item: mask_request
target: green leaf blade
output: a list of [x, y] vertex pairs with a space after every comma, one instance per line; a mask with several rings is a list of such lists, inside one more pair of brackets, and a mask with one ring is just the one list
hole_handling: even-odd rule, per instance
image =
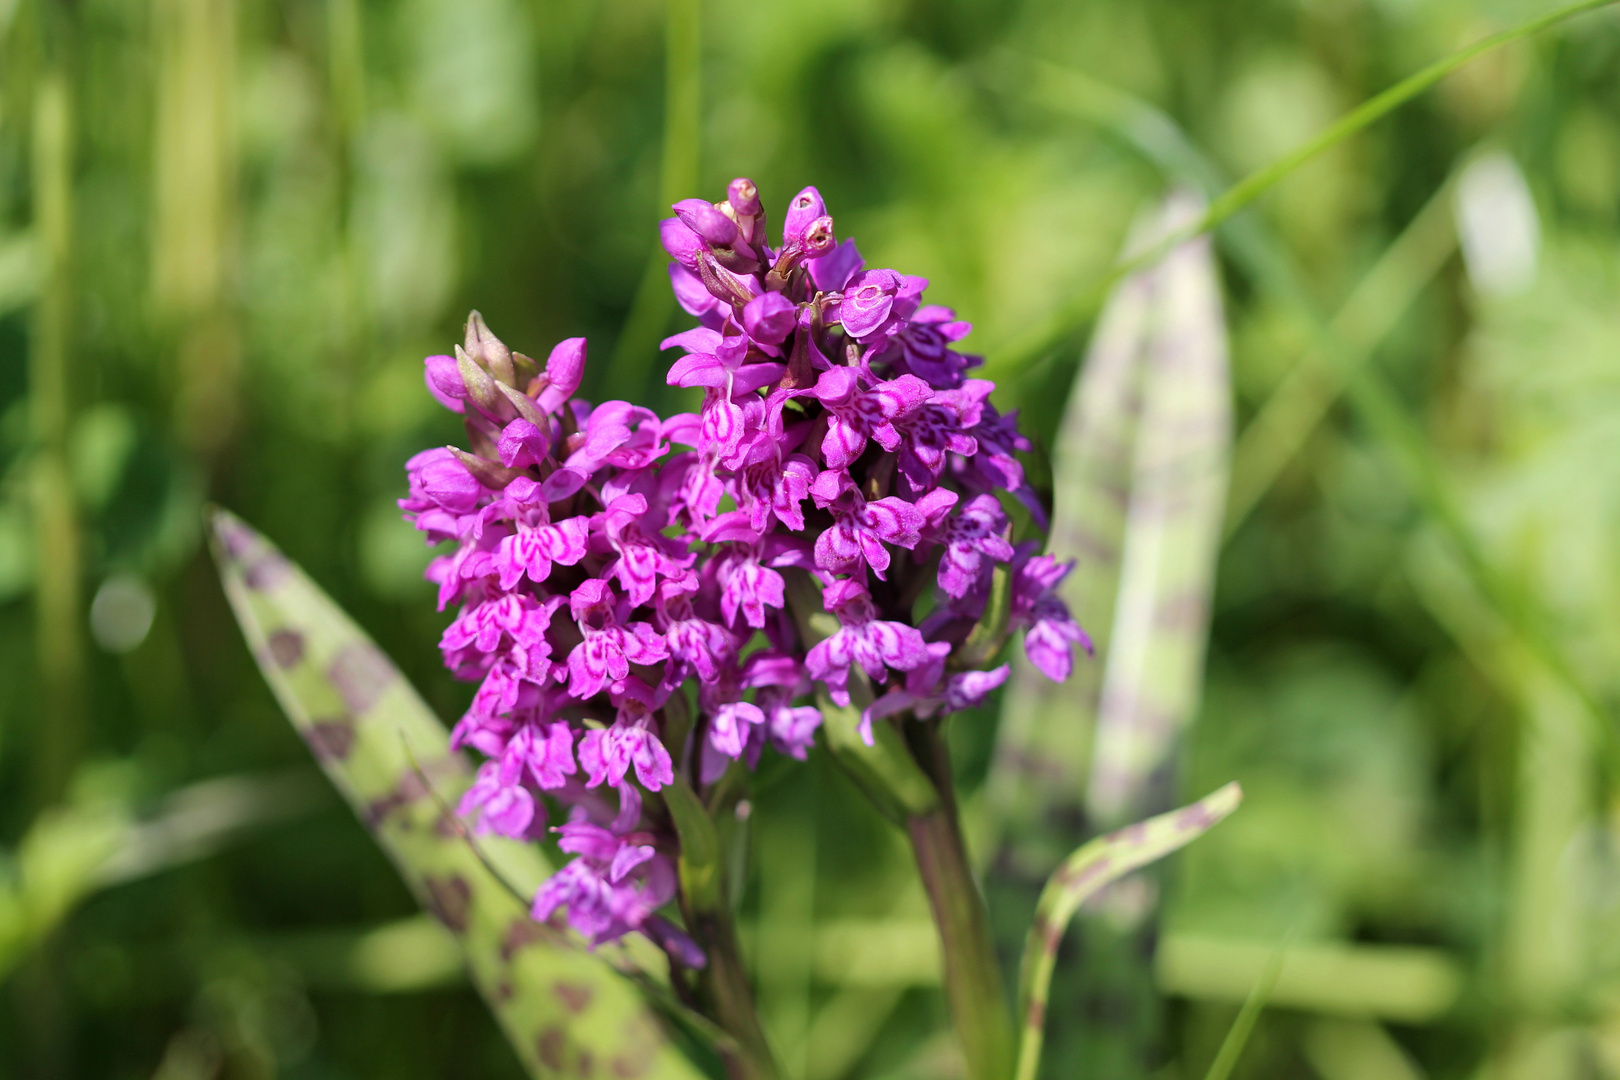
[[535, 921], [504, 881], [536, 884], [551, 870], [537, 849], [519, 844], [481, 841], [502, 871], [498, 878], [444, 807], [443, 799], [457, 797], [472, 778], [466, 759], [448, 749], [448, 732], [389, 660], [317, 586], [258, 533], [226, 512], [216, 511], [210, 523], [224, 588], [259, 666], [290, 719], [329, 777], [392, 861], [421, 904], [456, 936], [471, 975], [531, 1076], [547, 1078], [580, 1073], [598, 1064], [620, 1075], [672, 1080], [694, 1080], [702, 1074], [670, 1042], [658, 1018], [635, 987], [609, 965], [616, 948], [588, 952], [570, 931]]

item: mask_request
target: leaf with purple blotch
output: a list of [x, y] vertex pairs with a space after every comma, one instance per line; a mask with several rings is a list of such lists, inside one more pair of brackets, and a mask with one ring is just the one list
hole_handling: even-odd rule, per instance
[[1238, 783], [1229, 783], [1198, 802], [1099, 837], [1078, 848], [1051, 876], [1041, 894], [1028, 936], [1020, 971], [1018, 1017], [1022, 1028], [1015, 1080], [1034, 1080], [1044, 1037], [1046, 1006], [1056, 954], [1070, 920], [1081, 906], [1105, 886], [1173, 852], [1198, 837], [1233, 812], [1243, 799]]
[[449, 733], [386, 656], [314, 583], [258, 533], [230, 514], [216, 510], [211, 519], [212, 540], [225, 591], [259, 666], [281, 705], [325, 772], [396, 866], [420, 903], [456, 936], [473, 979], [531, 1076], [545, 1078], [589, 1074], [599, 1066], [615, 1077], [657, 1080], [698, 1080], [702, 1073], [674, 1045], [641, 991], [612, 965], [631, 961], [615, 946], [591, 952], [563, 924], [536, 923], [508, 882], [532, 889], [551, 872], [542, 854], [533, 847], [487, 837], [475, 848], [448, 809], [472, 780], [472, 769], [461, 755], [447, 750]]

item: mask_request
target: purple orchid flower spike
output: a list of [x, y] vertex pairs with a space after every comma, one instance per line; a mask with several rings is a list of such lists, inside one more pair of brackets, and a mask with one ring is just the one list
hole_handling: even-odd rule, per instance
[[[769, 752], [804, 761], [824, 727], [818, 692], [847, 709], [854, 679], [884, 688], [858, 722], [869, 745], [878, 721], [906, 716], [925, 726], [981, 702], [1005, 680], [1008, 666], [964, 648], [987, 609], [997, 564], [1009, 564], [1011, 621], [1034, 665], [1056, 679], [1070, 673], [1073, 644], [1089, 644], [1055, 592], [1069, 566], [1013, 543], [1001, 493], [1021, 499], [1039, 522], [1045, 511], [1018, 458], [1031, 445], [989, 399], [993, 384], [966, 375], [979, 361], [954, 350], [971, 328], [948, 308], [922, 304], [926, 279], [866, 266], [853, 240], [838, 241], [822, 195], [807, 187], [788, 203], [778, 248], [770, 248], [758, 188], [739, 177], [720, 200], [682, 199], [659, 228], [675, 297], [697, 324], [663, 341], [683, 354], [668, 367], [667, 383], [703, 392], [698, 411], [664, 418], [634, 402], [577, 400], [588, 352], [583, 337], [558, 342], [539, 373], [471, 315], [465, 342], [423, 363], [430, 396], [463, 421], [472, 449], [434, 448], [410, 458], [401, 510], [430, 543], [448, 545], [428, 566], [442, 608], [459, 605], [440, 642], [447, 668], [477, 688], [450, 741], [484, 757], [460, 808], [482, 831], [533, 840], [555, 819], [561, 848], [575, 857], [536, 893], [533, 916], [547, 920], [559, 911], [593, 945], [641, 931], [687, 970], [720, 963], [736, 950], [706, 950], [657, 912], [677, 896], [676, 859], [683, 851], [669, 808], [685, 787], [713, 806], [718, 778], [743, 776]], [[816, 582], [837, 629], [818, 641], [813, 603]]]

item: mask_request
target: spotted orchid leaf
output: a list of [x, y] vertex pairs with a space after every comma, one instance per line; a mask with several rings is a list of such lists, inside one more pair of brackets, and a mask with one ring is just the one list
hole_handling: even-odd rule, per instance
[[472, 781], [471, 768], [461, 755], [446, 750], [449, 733], [386, 656], [307, 576], [259, 534], [229, 513], [216, 511], [210, 525], [225, 591], [261, 670], [287, 714], [327, 775], [390, 858], [420, 903], [456, 937], [475, 983], [532, 1077], [586, 1076], [604, 1067], [614, 1077], [696, 1080], [702, 1073], [674, 1046], [646, 997], [613, 963], [630, 966], [630, 957], [609, 946], [592, 953], [562, 924], [536, 923], [512, 888], [531, 889], [551, 871], [536, 848], [487, 838], [474, 843], [448, 807]]
[[1015, 1080], [1034, 1080], [1043, 1044], [1047, 1002], [1056, 955], [1068, 924], [1080, 907], [1107, 885], [1179, 849], [1231, 814], [1243, 799], [1240, 785], [1231, 782], [1198, 802], [1096, 838], [1076, 850], [1049, 879], [1041, 894], [1027, 939], [1020, 972], [1018, 1016], [1022, 1027]]
[[[1069, 680], [1055, 685], [1018, 657], [1009, 686], [990, 789], [1015, 869], [1034, 878], [1077, 838], [1055, 836], [1049, 822], [1085, 819], [1104, 829], [1158, 809], [1151, 790], [1197, 706], [1220, 532], [1231, 438], [1230, 381], [1218, 279], [1209, 243], [1200, 239], [1175, 250], [1159, 264], [1125, 280], [1111, 297], [1064, 418], [1054, 456], [1056, 504], [1047, 552], [1077, 565], [1060, 587], [1062, 597], [1095, 643], [1095, 661], [1079, 664]], [[1175, 194], [1131, 242], [1140, 247], [1201, 212], [1199, 199], [1185, 192]]]

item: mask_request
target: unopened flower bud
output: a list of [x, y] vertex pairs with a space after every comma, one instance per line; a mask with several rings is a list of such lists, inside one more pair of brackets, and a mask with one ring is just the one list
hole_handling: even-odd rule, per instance
[[469, 355], [461, 346], [456, 346], [457, 368], [466, 390], [468, 398], [480, 409], [490, 416], [503, 420], [511, 418], [510, 407], [495, 389], [495, 379]]
[[497, 383], [496, 388], [515, 410], [519, 418], [523, 419], [539, 429], [549, 431], [550, 425], [549, 419], [539, 408], [534, 399], [521, 391], [507, 386], [502, 383]]
[[554, 413], [564, 406], [578, 388], [582, 379], [587, 355], [587, 339], [583, 337], [574, 337], [562, 341], [554, 347], [548, 357], [545, 374], [547, 385], [542, 389], [538, 399], [541, 410], [548, 414]]
[[755, 183], [746, 178], [736, 178], [728, 185], [727, 194], [728, 203], [738, 217], [753, 217], [761, 214], [762, 208]]
[[427, 388], [435, 399], [446, 408], [457, 413], [463, 413], [468, 392], [459, 371], [458, 363], [453, 357], [442, 355], [426, 357], [424, 375]]
[[515, 385], [515, 377], [510, 349], [491, 331], [478, 311], [474, 310], [469, 315], [465, 329], [465, 350], [498, 380], [509, 385]]
[[426, 452], [412, 459], [416, 471], [412, 475], [413, 487], [428, 499], [452, 513], [467, 513], [475, 508], [479, 499], [486, 493], [482, 485], [470, 472], [461, 459], [466, 456], [453, 446]]
[[713, 204], [701, 199], [687, 199], [675, 204], [673, 208], [679, 220], [712, 247], [729, 248], [735, 245], [738, 239], [737, 225]]
[[498, 463], [452, 446], [447, 448], [474, 481], [492, 490], [501, 490], [522, 474], [518, 471], [508, 468]]
[[762, 344], [775, 345], [784, 340], [792, 331], [797, 323], [797, 306], [779, 292], [766, 292], [748, 302], [743, 311], [743, 324], [748, 337]]
[[791, 245], [795, 239], [801, 239], [811, 223], [827, 213], [822, 197], [814, 186], [804, 189], [796, 195], [790, 203], [783, 224], [783, 242], [785, 247]]
[[705, 251], [705, 245], [700, 237], [677, 218], [660, 220], [659, 226], [661, 242], [666, 251], [676, 262], [690, 270], [697, 270], [699, 259]]

